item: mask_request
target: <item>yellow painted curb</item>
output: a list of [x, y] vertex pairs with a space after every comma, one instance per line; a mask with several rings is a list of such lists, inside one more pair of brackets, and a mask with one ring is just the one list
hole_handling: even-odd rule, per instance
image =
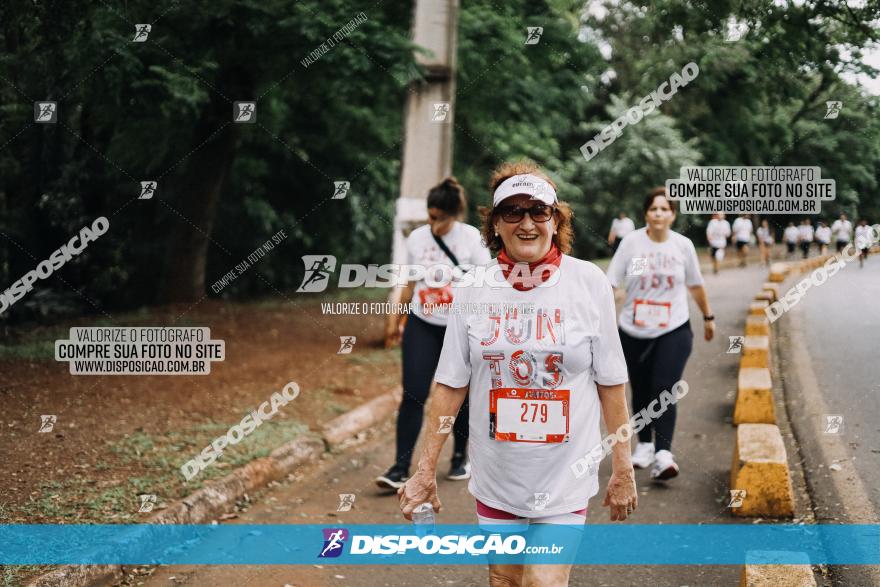
[[769, 369], [753, 368], [745, 368], [739, 370], [738, 381], [738, 389], [734, 412], [733, 421], [735, 425], [750, 423], [757, 423], [776, 424], [775, 409], [772, 391], [772, 382]]
[[766, 291], [770, 291], [773, 297], [773, 301], [779, 300], [779, 285], [771, 282], [767, 282], [762, 285], [762, 289]]
[[[740, 587], [815, 587], [816, 583], [808, 556], [802, 552], [758, 551], [747, 551], [745, 564], [740, 577]], [[803, 564], [775, 564], [771, 561], [775, 558], [780, 561], [802, 560]], [[761, 561], [756, 563], [750, 561]]]
[[758, 293], [754, 297], [754, 301], [766, 301], [769, 303], [775, 302], [774, 296], [772, 291], [764, 290]]
[[761, 316], [765, 315], [765, 309], [770, 305], [769, 301], [765, 300], [751, 302], [749, 309], [749, 315], [757, 315]]
[[789, 266], [785, 263], [774, 263], [770, 266], [769, 277], [769, 281], [777, 283], [784, 281], [789, 271]]
[[745, 336], [770, 336], [770, 325], [769, 320], [766, 316], [748, 315], [746, 321]]
[[770, 424], [742, 424], [737, 427], [737, 436], [731, 472], [730, 489], [746, 491], [740, 506], [730, 508], [733, 515], [741, 517], [756, 516], [778, 518], [790, 518], [794, 516], [794, 504], [793, 491], [787, 461], [785, 447], [778, 426]]
[[765, 336], [745, 336], [743, 342], [743, 346], [740, 364], [740, 369], [749, 368], [770, 368], [769, 337]]

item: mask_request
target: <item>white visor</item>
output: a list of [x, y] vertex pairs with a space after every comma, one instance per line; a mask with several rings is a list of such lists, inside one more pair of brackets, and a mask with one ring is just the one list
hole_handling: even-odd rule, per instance
[[493, 207], [498, 206], [501, 202], [509, 197], [522, 194], [530, 196], [530, 199], [538, 200], [547, 205], [552, 205], [558, 202], [557, 198], [556, 191], [550, 183], [543, 179], [532, 174], [514, 175], [503, 181], [496, 189], [493, 196]]

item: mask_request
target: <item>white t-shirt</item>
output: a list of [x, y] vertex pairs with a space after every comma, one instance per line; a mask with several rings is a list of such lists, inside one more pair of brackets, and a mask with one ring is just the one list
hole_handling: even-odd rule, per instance
[[871, 227], [868, 225], [862, 226], [860, 225], [855, 227], [855, 246], [859, 249], [864, 249], [869, 248], [871, 239]]
[[668, 239], [661, 243], [654, 242], [648, 237], [646, 228], [641, 228], [625, 239], [609, 264], [607, 274], [613, 287], [625, 286], [626, 290], [626, 301], [620, 314], [619, 325], [623, 331], [633, 337], [645, 339], [654, 338], [671, 331], [688, 321], [689, 315], [687, 288], [703, 284], [696, 250], [689, 238], [671, 230]]
[[787, 226], [784, 232], [784, 240], [788, 243], [792, 243], [797, 244], [799, 236], [799, 231], [798, 227], [794, 226]]
[[814, 234], [814, 228], [809, 224], [802, 225], [798, 226], [798, 230], [799, 238], [801, 242], [812, 242]]
[[756, 234], [759, 241], [764, 243], [770, 245], [774, 244], [774, 240], [771, 234], [769, 229], [762, 226], [759, 226], [756, 231]]
[[[599, 489], [597, 470], [577, 479], [570, 467], [600, 444], [600, 404], [596, 384], [615, 385], [627, 382], [627, 370], [615, 321], [614, 295], [605, 275], [595, 264], [564, 255], [558, 270], [559, 280], [552, 286], [554, 277], [530, 291], [518, 291], [509, 285], [460, 288], [455, 302], [469, 304], [526, 304], [533, 312], [451, 313], [434, 381], [456, 388], [469, 386], [469, 454], [473, 469], [468, 491], [486, 505], [524, 517], [541, 517], [581, 510]], [[535, 510], [536, 494], [550, 494], [545, 507]], [[562, 407], [567, 395], [568, 432], [565, 440]], [[544, 401], [523, 397], [536, 394], [555, 395]], [[535, 439], [529, 442], [516, 434]]]
[[831, 242], [832, 231], [830, 227], [826, 226], [822, 226], [815, 229], [815, 239], [821, 243], [827, 244]]
[[713, 219], [708, 223], [706, 231], [707, 239], [711, 247], [716, 248], [724, 248], [727, 244], [727, 239], [731, 234], [731, 228], [728, 221], [719, 219]]
[[751, 220], [743, 217], [739, 217], [734, 220], [732, 229], [737, 241], [744, 242], [750, 241], [753, 230], [753, 226]]
[[836, 236], [836, 241], [849, 242], [852, 234], [852, 223], [848, 220], [842, 221], [839, 219], [833, 222], [831, 229]]
[[[455, 255], [460, 265], [484, 265], [491, 260], [490, 252], [482, 243], [479, 230], [472, 226], [456, 221], [451, 230], [440, 238]], [[452, 267], [453, 263], [435, 241], [430, 230], [430, 226], [426, 224], [417, 228], [411, 232], [406, 241], [407, 263], [422, 265], [426, 268], [440, 264]], [[416, 283], [412, 300], [415, 310], [420, 318], [431, 324], [442, 326], [447, 324], [447, 313], [443, 311], [426, 311], [422, 304], [435, 304], [452, 303], [454, 294], [459, 290], [450, 284], [443, 287], [429, 287], [424, 278]], [[438, 275], [434, 276], [432, 283], [440, 282], [443, 278], [438, 269]]]
[[617, 238], [621, 239], [635, 229], [633, 221], [627, 217], [622, 218], [624, 219], [615, 218], [612, 223], [611, 231]]

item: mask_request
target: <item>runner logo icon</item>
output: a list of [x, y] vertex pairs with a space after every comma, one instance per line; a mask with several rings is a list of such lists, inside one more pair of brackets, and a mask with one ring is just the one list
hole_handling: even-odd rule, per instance
[[42, 123], [56, 123], [57, 119], [57, 102], [34, 102], [35, 116], [35, 122]]
[[729, 347], [727, 351], [728, 354], [740, 354], [742, 350], [743, 346], [744, 336], [729, 336]]
[[331, 255], [305, 255], [302, 257], [306, 272], [300, 287], [295, 291], [300, 292], [321, 292], [325, 290], [329, 282], [329, 277], [335, 269], [336, 265], [336, 258]]
[[538, 43], [540, 39], [543, 32], [543, 27], [527, 27], [527, 38], [525, 42], [526, 45], [533, 45]]
[[841, 111], [843, 103], [840, 101], [826, 101], [826, 106], [827, 110], [824, 119], [836, 119]]
[[153, 196], [157, 188], [157, 181], [141, 181], [141, 193], [138, 199], [152, 199]]
[[143, 42], [147, 41], [149, 33], [151, 32], [151, 24], [136, 24], [135, 26], [136, 30], [134, 38], [131, 40], [134, 42]]
[[346, 195], [350, 188], [350, 182], [346, 181], [334, 181], [334, 193], [331, 199], [345, 199]]
[[349, 530], [340, 528], [326, 528], [322, 530], [324, 538], [322, 551], [319, 553], [318, 558], [334, 558], [338, 557], [342, 554], [344, 545], [349, 536]]
[[41, 415], [41, 424], [38, 433], [51, 433], [57, 420], [57, 415]]
[[233, 122], [238, 123], [243, 123], [252, 124], [256, 122], [256, 102], [240, 102], [236, 101], [234, 104], [234, 117]]

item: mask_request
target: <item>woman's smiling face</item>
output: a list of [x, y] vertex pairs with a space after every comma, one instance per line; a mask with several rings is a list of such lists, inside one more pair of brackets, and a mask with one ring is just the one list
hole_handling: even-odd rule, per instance
[[[535, 222], [527, 212], [519, 222], [508, 222], [502, 219], [500, 213], [496, 218], [494, 227], [504, 244], [505, 251], [515, 262], [536, 262], [546, 255], [551, 247], [553, 235], [556, 229], [556, 219], [554, 214], [547, 222]], [[547, 206], [538, 200], [530, 199], [529, 195], [521, 194], [507, 198], [497, 206], [498, 210], [507, 207], [516, 206], [530, 209], [535, 206]]]

